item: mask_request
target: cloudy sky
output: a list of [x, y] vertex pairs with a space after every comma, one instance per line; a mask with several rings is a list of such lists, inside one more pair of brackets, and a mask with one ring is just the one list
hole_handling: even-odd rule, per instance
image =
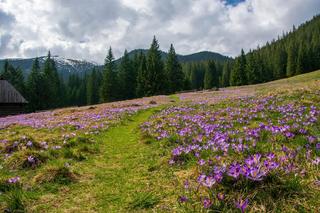
[[267, 41], [276, 37], [284, 31], [290, 30], [293, 25], [299, 25], [320, 12], [320, 0], [185, 0], [38, 0], [0, 0], [0, 58], [25, 57], [32, 57], [44, 55], [50, 49], [53, 54], [69, 58], [84, 59], [102, 63], [109, 46], [113, 48], [115, 54], [118, 58], [125, 49], [131, 50], [137, 48], [148, 48], [154, 34], [158, 37], [161, 49], [167, 50], [172, 42], [178, 53], [187, 54], [204, 50], [214, 51], [231, 56], [237, 55], [242, 47], [246, 50], [263, 44]]

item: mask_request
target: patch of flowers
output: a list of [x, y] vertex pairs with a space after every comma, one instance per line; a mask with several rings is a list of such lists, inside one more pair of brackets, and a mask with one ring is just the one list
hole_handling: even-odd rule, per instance
[[[302, 90], [289, 94], [275, 94], [264, 96], [256, 96], [240, 97], [232, 101], [223, 101], [215, 105], [210, 105], [203, 102], [171, 107], [164, 110], [142, 125], [142, 131], [147, 135], [159, 140], [169, 141], [172, 147], [171, 158], [168, 163], [174, 166], [189, 165], [193, 174], [185, 181], [185, 194], [181, 196], [180, 202], [193, 206], [200, 202], [205, 209], [220, 209], [226, 206], [240, 209], [243, 213], [249, 205], [250, 199], [254, 199], [259, 184], [263, 184], [273, 177], [286, 178], [296, 177], [304, 178], [310, 171], [319, 175], [320, 109], [320, 95], [319, 90]], [[256, 186], [251, 192], [247, 190], [252, 184]], [[240, 187], [235, 191], [236, 186]]]
[[[7, 165], [10, 169], [23, 168], [35, 168], [48, 159], [48, 155], [57, 156], [62, 156], [56, 153], [66, 147], [70, 147], [69, 144], [75, 141], [80, 137], [90, 137], [90, 135], [95, 134], [108, 129], [112, 125], [120, 123], [125, 118], [135, 114], [139, 111], [151, 107], [147, 100], [140, 100], [140, 102], [135, 101], [121, 102], [116, 105], [110, 104], [104, 104], [90, 107], [72, 108], [28, 114], [25, 114], [0, 118], [0, 156], [4, 161], [4, 165]], [[66, 155], [75, 157], [70, 150]], [[160, 102], [164, 102], [161, 98]], [[81, 151], [76, 152], [81, 153]]]

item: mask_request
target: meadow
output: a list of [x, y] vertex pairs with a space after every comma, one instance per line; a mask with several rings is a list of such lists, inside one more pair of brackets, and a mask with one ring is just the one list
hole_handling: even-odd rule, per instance
[[0, 210], [10, 212], [317, 212], [320, 206], [320, 71], [314, 72], [264, 84], [238, 87], [222, 88], [218, 91], [204, 91], [146, 98], [79, 108], [71, 108], [0, 118]]

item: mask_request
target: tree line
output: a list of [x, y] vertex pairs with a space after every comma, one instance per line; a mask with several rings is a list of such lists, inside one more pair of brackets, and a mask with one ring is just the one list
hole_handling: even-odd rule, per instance
[[262, 47], [257, 48], [246, 53], [242, 50], [240, 56], [223, 62], [211, 60], [198, 62], [180, 63], [173, 45], [171, 45], [166, 59], [162, 59], [158, 41], [154, 38], [147, 53], [137, 53], [131, 58], [126, 50], [119, 63], [115, 62], [111, 46], [108, 52], [102, 69], [95, 68], [83, 76], [72, 74], [66, 82], [58, 74], [56, 66], [49, 52], [43, 67], [40, 68], [38, 59], [34, 60], [31, 72], [25, 82], [20, 68], [15, 68], [6, 62], [2, 74], [4, 78], [8, 80], [28, 99], [30, 111], [76, 105], [80, 106], [157, 95], [170, 94], [184, 90], [197, 90], [260, 83], [300, 74], [320, 69], [320, 16], [316, 16], [311, 20], [301, 25], [298, 29], [294, 26], [291, 31], [274, 40]]
[[[298, 29], [294, 26], [290, 32], [286, 33], [274, 40], [265, 44], [262, 48], [258, 47], [254, 50], [250, 50], [246, 55], [242, 49], [240, 56], [236, 58], [232, 65], [232, 67], [226, 70], [225, 76], [230, 76], [229, 85], [236, 86], [241, 85], [261, 83], [292, 76], [320, 69], [320, 16], [318, 15], [311, 20], [301, 25]], [[225, 84], [224, 86], [229, 86]]]
[[19, 68], [15, 68], [6, 61], [2, 72], [2, 76], [11, 83], [29, 101], [28, 110], [33, 111], [56, 108], [66, 106], [72, 106], [76, 105], [80, 106], [122, 100], [130, 99], [147, 96], [173, 93], [184, 89], [184, 75], [181, 64], [179, 62], [173, 45], [171, 45], [166, 61], [162, 60], [158, 42], [154, 36], [154, 38], [147, 54], [137, 53], [132, 60], [126, 50], [119, 63], [116, 65], [111, 46], [109, 50], [102, 70], [95, 68], [83, 76], [75, 74], [70, 75], [66, 82], [59, 76], [54, 59], [49, 52], [42, 68], [40, 66], [38, 57], [34, 60], [30, 74], [24, 79], [22, 72]]

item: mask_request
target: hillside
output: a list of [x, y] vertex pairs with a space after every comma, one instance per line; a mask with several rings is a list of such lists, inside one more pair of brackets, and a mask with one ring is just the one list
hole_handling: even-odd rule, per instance
[[82, 212], [204, 212], [208, 210], [223, 212], [248, 211], [288, 212], [303, 211], [316, 212], [320, 207], [319, 194], [320, 136], [320, 70], [282, 80], [249, 86], [224, 88], [219, 91], [204, 91], [192, 93], [184, 93], [168, 96], [158, 96], [84, 107], [67, 108], [51, 111], [0, 118], [0, 156], [3, 160], [0, 172], [0, 203], [0, 210], [36, 212]]

